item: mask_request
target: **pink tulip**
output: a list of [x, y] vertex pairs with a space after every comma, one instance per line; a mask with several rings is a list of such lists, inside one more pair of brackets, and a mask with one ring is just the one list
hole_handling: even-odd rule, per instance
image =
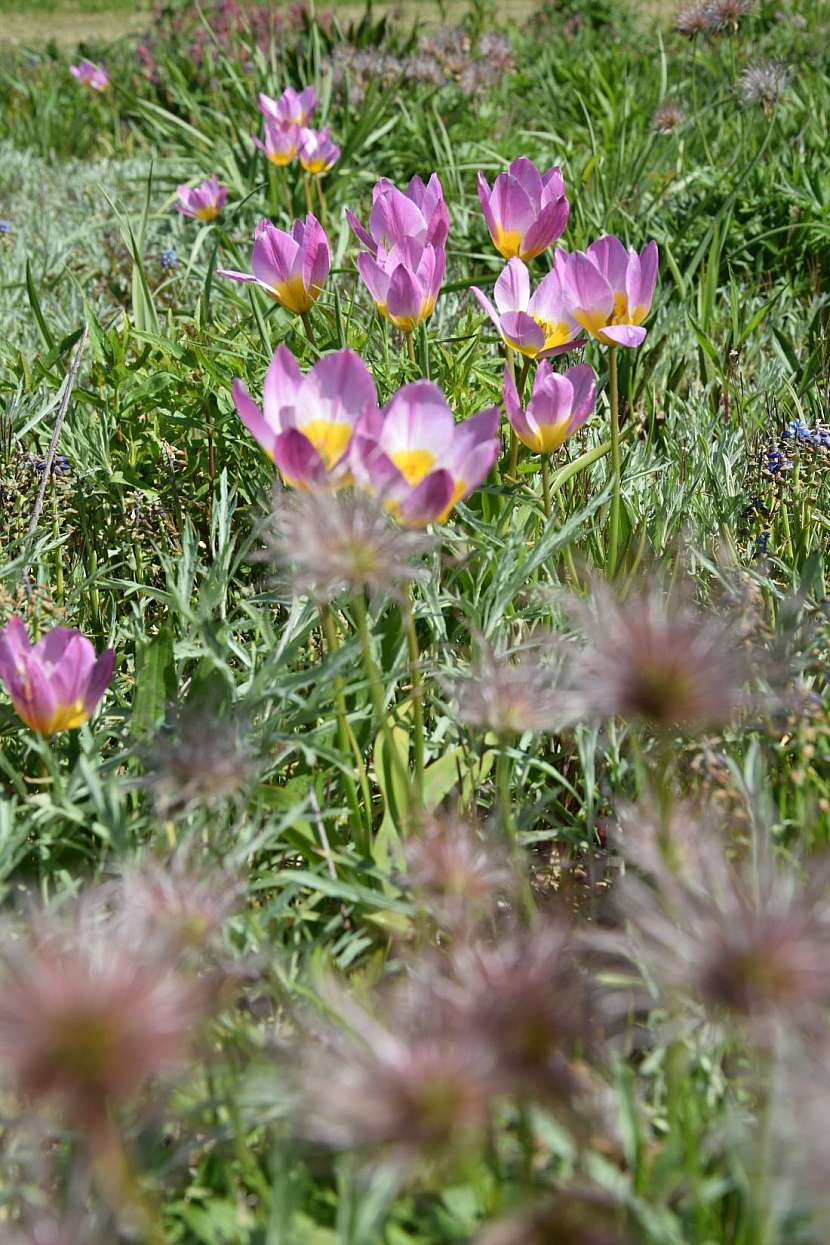
[[279, 126], [293, 126], [305, 127], [318, 106], [318, 96], [314, 87], [309, 86], [298, 92], [290, 87], [286, 88], [278, 99], [274, 99], [260, 92], [258, 96], [258, 108], [265, 118]]
[[554, 167], [542, 175], [532, 161], [521, 156], [510, 164], [507, 171], [496, 178], [492, 191], [482, 172], [478, 173], [478, 193], [483, 214], [496, 249], [507, 259], [516, 257], [526, 261], [538, 255], [554, 243], [565, 230], [569, 215], [569, 204], [560, 170]]
[[585, 423], [595, 406], [596, 394], [596, 377], [592, 368], [584, 364], [575, 365], [562, 374], [555, 373], [547, 360], [541, 360], [534, 379], [531, 397], [526, 409], [522, 408], [514, 380], [506, 366], [503, 381], [503, 397], [509, 420], [519, 439], [534, 452], [543, 454], [557, 451], [569, 436]]
[[445, 255], [443, 247], [425, 246], [411, 238], [395, 244], [388, 253], [380, 246], [375, 257], [363, 251], [358, 257], [357, 268], [379, 311], [394, 324], [405, 332], [410, 332], [432, 314], [445, 274]]
[[377, 410], [377, 397], [373, 380], [364, 362], [351, 350], [341, 350], [321, 358], [304, 378], [294, 357], [282, 344], [275, 352], [265, 377], [262, 413], [240, 380], [233, 381], [232, 396], [242, 421], [279, 469], [286, 483], [292, 487], [303, 488], [322, 483], [337, 487], [349, 482], [348, 455], [355, 424], [365, 413]]
[[646, 336], [646, 330], [639, 326], [651, 310], [658, 269], [658, 248], [654, 241], [650, 242], [639, 256], [633, 248], [628, 251], [615, 236], [606, 235], [588, 247], [587, 252], [575, 252], [567, 256], [562, 265], [562, 289], [565, 302], [571, 315], [592, 337], [609, 346], [639, 346]]
[[306, 128], [301, 131], [298, 153], [300, 163], [304, 170], [310, 174], [319, 176], [323, 173], [330, 171], [340, 156], [341, 148], [330, 139], [329, 131], [327, 127], [320, 132]]
[[102, 68], [97, 67], [87, 59], [83, 59], [76, 65], [72, 65], [68, 68], [73, 77], [82, 84], [98, 92], [105, 92], [110, 87], [110, 79], [108, 73]]
[[406, 239], [412, 239], [425, 246], [444, 247], [449, 231], [449, 217], [440, 180], [436, 174], [432, 174], [427, 184], [418, 176], [412, 177], [405, 193], [400, 191], [386, 178], [379, 179], [373, 190], [373, 202], [368, 231], [363, 227], [352, 212], [347, 209], [346, 216], [359, 242], [375, 257], [379, 247], [387, 251]]
[[265, 143], [254, 135], [253, 140], [258, 149], [263, 152], [269, 161], [279, 167], [284, 167], [291, 163], [297, 154], [301, 138], [301, 128], [294, 124], [281, 125], [267, 120], [264, 125]]
[[355, 482], [365, 490], [381, 497], [387, 508], [403, 522], [414, 527], [446, 519], [455, 503], [469, 496], [485, 479], [500, 451], [498, 407], [488, 408], [457, 425], [445, 398], [436, 384], [422, 380], [402, 386], [383, 411], [367, 410], [355, 429], [350, 460]]
[[31, 729], [44, 736], [79, 727], [88, 720], [109, 685], [114, 668], [115, 652], [107, 648], [97, 659], [92, 643], [77, 630], [58, 627], [49, 632], [32, 647], [22, 620], [14, 615], [0, 633], [0, 676], [18, 715]]
[[495, 307], [479, 288], [472, 286], [472, 292], [508, 346], [531, 358], [543, 358], [559, 354], [582, 344], [579, 340], [580, 328], [564, 301], [561, 282], [562, 252], [556, 252], [554, 269], [545, 276], [531, 297], [529, 272], [526, 266], [519, 258], [510, 259], [496, 282], [494, 290]]
[[177, 188], [178, 202], [173, 206], [184, 216], [204, 221], [212, 221], [217, 217], [226, 201], [228, 192], [227, 188], [219, 183], [218, 177], [214, 174], [194, 188], [181, 183]]
[[307, 214], [305, 221], [295, 221], [290, 234], [278, 229], [266, 219], [261, 220], [256, 229], [251, 262], [252, 274], [229, 270], [218, 270], [220, 275], [237, 281], [257, 284], [290, 311], [300, 315], [307, 313], [321, 293], [330, 269], [331, 256], [327, 236], [319, 222], [312, 214]]

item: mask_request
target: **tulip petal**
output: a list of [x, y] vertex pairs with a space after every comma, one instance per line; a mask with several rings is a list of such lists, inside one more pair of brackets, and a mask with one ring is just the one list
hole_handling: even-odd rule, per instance
[[401, 520], [405, 523], [417, 526], [422, 526], [438, 519], [444, 514], [450, 505], [455, 492], [455, 483], [449, 471], [440, 469], [429, 474], [410, 492], [408, 497], [401, 503], [399, 513]]
[[354, 352], [347, 348], [323, 357], [310, 370], [300, 388], [299, 402], [304, 408], [308, 406], [314, 409], [316, 417], [321, 417], [333, 422], [345, 422], [354, 425], [366, 409], [377, 406], [377, 395], [373, 379], [364, 361]]
[[266, 373], [263, 385], [263, 413], [266, 424], [275, 434], [293, 425], [298, 394], [303, 378], [295, 357], [285, 345], [281, 344], [275, 351]]
[[520, 254], [524, 261], [536, 256], [553, 244], [564, 233], [569, 217], [570, 207], [568, 199], [564, 198], [549, 204], [543, 208], [536, 221], [527, 232], [523, 241]]
[[273, 458], [276, 431], [263, 416], [241, 380], [235, 378], [231, 387], [232, 397], [238, 413], [244, 425], [267, 454]]
[[647, 335], [647, 330], [639, 326], [629, 325], [617, 325], [604, 327], [600, 334], [600, 340], [606, 341], [607, 344], [635, 347], [640, 345]]
[[351, 210], [347, 208], [345, 212], [346, 217], [349, 224], [358, 241], [374, 256], [377, 252], [377, 244], [360, 222]]
[[111, 681], [115, 663], [115, 652], [111, 647], [101, 653], [92, 669], [83, 698], [86, 715], [91, 715], [107, 689]]
[[533, 318], [523, 311], [504, 313], [500, 319], [501, 332], [504, 339], [508, 344], [523, 353], [527, 353], [532, 357], [544, 348], [546, 339], [544, 330]]
[[326, 473], [325, 464], [322, 457], [304, 434], [295, 428], [290, 428], [275, 438], [274, 445], [273, 458], [286, 483], [294, 487], [306, 487], [322, 480]]
[[521, 259], [511, 258], [496, 281], [494, 288], [494, 298], [496, 306], [501, 314], [517, 311], [527, 311], [530, 295], [530, 281], [528, 269]]

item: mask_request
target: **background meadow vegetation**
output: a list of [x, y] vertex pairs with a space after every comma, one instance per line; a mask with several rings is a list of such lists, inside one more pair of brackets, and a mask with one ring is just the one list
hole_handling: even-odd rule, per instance
[[[552, 0], [514, 14], [482, 1], [423, 22], [414, 12], [285, 10], [264, 36], [251, 8], [162, 0], [137, 31], [78, 49], [111, 73], [108, 95], [83, 90], [56, 42], [0, 49], [0, 623], [20, 613], [33, 635], [61, 623], [116, 651], [115, 679], [91, 723], [43, 741], [0, 703], [0, 866], [9, 939], [96, 894], [108, 912], [124, 878], [150, 877], [193, 921], [186, 978], [211, 985], [210, 1017], [188, 1062], [111, 1115], [107, 1145], [83, 1123], [4, 1094], [0, 1102], [0, 1229], [9, 1239], [349, 1245], [784, 1242], [826, 1241], [828, 1038], [826, 845], [830, 831], [827, 586], [830, 222], [830, 12], [820, 0], [757, 0], [716, 32], [690, 37], [618, 0]], [[562, 169], [572, 210], [564, 242], [573, 251], [605, 233], [660, 248], [660, 277], [645, 344], [620, 356], [624, 470], [619, 593], [634, 601], [645, 576], [723, 621], [722, 648], [751, 653], [751, 695], [722, 728], [665, 733], [615, 716], [540, 727], [549, 688], [522, 664], [530, 644], [553, 633], [568, 650], [580, 629], [565, 594], [596, 601], [598, 633], [617, 634], [598, 580], [608, 560], [608, 454], [559, 482], [548, 521], [532, 455], [522, 459], [517, 486], [493, 477], [434, 532], [410, 595], [418, 653], [413, 684], [407, 598], [376, 591], [366, 601], [387, 724], [381, 730], [361, 638], [361, 594], [334, 597], [336, 644], [325, 644], [317, 601], [268, 555], [274, 468], [238, 420], [229, 386], [239, 376], [257, 396], [274, 347], [285, 342], [303, 366], [348, 345], [370, 365], [381, 402], [422, 374], [438, 382], [459, 419], [501, 400], [501, 346], [469, 291], [502, 271], [478, 206], [476, 170], [491, 179], [519, 154]], [[248, 270], [254, 227], [263, 214], [283, 229], [307, 210], [302, 178], [268, 165], [254, 147], [256, 94], [311, 83], [342, 154], [323, 184], [333, 272], [311, 315], [315, 340], [278, 304], [216, 275], [219, 267]], [[375, 181], [439, 173], [451, 214], [446, 284], [412, 359], [359, 284], [346, 206], [365, 221]], [[476, 1075], [477, 1042], [534, 1008], [535, 1076]], [[171, 211], [176, 185], [215, 173], [230, 188], [227, 209], [207, 226]], [[596, 413], [553, 467], [606, 445], [609, 412], [602, 351], [586, 348], [602, 382]], [[425, 719], [423, 810], [400, 777], [415, 762], [417, 707]], [[40, 512], [34, 508], [74, 357], [79, 362]], [[679, 863], [649, 855], [665, 818], [678, 823]], [[504, 1015], [469, 1006], [473, 981], [497, 1001], [515, 985]], [[7, 1069], [13, 1025], [0, 1003], [0, 1063]], [[364, 767], [359, 817], [349, 803], [356, 751]], [[803, 1032], [794, 1018], [805, 993], [819, 1001]], [[350, 736], [338, 732], [336, 697], [344, 700]]]

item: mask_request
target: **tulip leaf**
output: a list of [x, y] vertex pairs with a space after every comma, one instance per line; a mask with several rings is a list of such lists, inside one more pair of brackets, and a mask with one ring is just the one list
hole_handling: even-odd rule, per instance
[[131, 722], [133, 737], [140, 738], [152, 732], [163, 722], [167, 704], [175, 695], [175, 669], [172, 632], [165, 626], [153, 639], [139, 646], [136, 655], [136, 688]]

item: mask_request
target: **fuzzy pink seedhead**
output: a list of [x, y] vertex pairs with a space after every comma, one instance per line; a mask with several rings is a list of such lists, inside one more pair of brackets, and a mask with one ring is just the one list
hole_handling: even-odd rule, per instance
[[510, 164], [507, 171], [499, 175], [491, 189], [483, 174], [478, 172], [478, 192], [482, 211], [495, 247], [505, 259], [517, 258], [526, 261], [540, 254], [554, 243], [565, 230], [569, 215], [569, 204], [560, 170], [554, 166], [542, 175], [531, 160], [521, 156]]
[[510, 259], [494, 285], [494, 303], [477, 287], [472, 287], [472, 292], [482, 309], [489, 317], [506, 344], [528, 358], [549, 358], [585, 344], [581, 329], [566, 302], [563, 290], [562, 275], [565, 262], [564, 252], [557, 251], [553, 268], [542, 280], [531, 295], [529, 270], [520, 258]]
[[78, 64], [70, 66], [70, 73], [78, 82], [93, 90], [102, 93], [108, 90], [110, 86], [110, 79], [108, 73], [102, 68], [96, 66], [87, 59], [82, 59]]
[[177, 187], [177, 201], [174, 206], [182, 215], [205, 222], [213, 221], [220, 213], [227, 199], [228, 189], [218, 181], [218, 177], [214, 174], [195, 187], [182, 184]]
[[299, 126], [295, 124], [282, 125], [266, 120], [264, 124], [265, 142], [254, 135], [253, 139], [254, 143], [270, 162], [278, 167], [283, 167], [289, 165], [297, 155], [303, 132]]
[[241, 380], [235, 380], [231, 390], [241, 420], [276, 465], [286, 483], [295, 488], [318, 486], [341, 487], [349, 482], [349, 451], [355, 427], [362, 418], [377, 411], [377, 397], [373, 380], [364, 362], [350, 350], [342, 350], [323, 357], [303, 376], [293, 354], [282, 344], [277, 348], [265, 377], [262, 411], [256, 406]]
[[519, 439], [535, 453], [552, 453], [561, 448], [567, 438], [584, 425], [594, 408], [596, 399], [596, 376], [592, 368], [585, 364], [576, 365], [561, 373], [555, 373], [547, 360], [542, 360], [537, 370], [530, 399], [526, 408], [521, 405], [515, 383], [509, 369], [505, 368], [503, 383], [503, 396], [508, 418]]
[[406, 239], [394, 245], [388, 252], [379, 246], [375, 257], [367, 252], [361, 253], [357, 261], [358, 272], [381, 314], [404, 332], [409, 332], [430, 317], [434, 309], [445, 274], [445, 253], [443, 247], [424, 245], [412, 239]]
[[92, 643], [77, 630], [58, 627], [46, 634], [35, 645], [31, 644], [21, 619], [15, 615], [0, 632], [0, 679], [8, 692], [18, 716], [33, 730], [44, 736], [79, 727], [89, 719], [110, 683], [115, 661], [114, 649], [106, 649], [97, 659]]
[[278, 126], [292, 126], [305, 127], [316, 110], [319, 102], [317, 92], [313, 86], [307, 86], [299, 92], [288, 86], [277, 100], [261, 92], [258, 96], [258, 109], [267, 120]]
[[639, 256], [633, 248], [628, 251], [616, 237], [607, 234], [594, 243], [584, 252], [573, 252], [566, 257], [561, 268], [562, 290], [565, 304], [570, 314], [590, 336], [608, 346], [639, 346], [645, 338], [646, 330], [640, 326], [651, 310], [658, 269], [658, 249], [655, 242], [650, 242]]
[[300, 131], [300, 139], [298, 149], [298, 155], [301, 166], [307, 172], [315, 176], [319, 176], [331, 170], [340, 156], [341, 148], [331, 140], [328, 128], [318, 131], [306, 128]]
[[498, 407], [486, 408], [458, 425], [440, 389], [431, 381], [419, 381], [402, 386], [383, 411], [368, 411], [356, 425], [350, 460], [356, 484], [381, 498], [385, 506], [404, 524], [418, 526], [445, 521], [455, 504], [469, 496], [484, 481], [500, 451]]
[[23, 937], [9, 937], [0, 948], [0, 1074], [21, 1100], [59, 1105], [72, 1123], [92, 1130], [105, 1121], [112, 1108], [132, 1098], [150, 1080], [176, 1069], [186, 1053], [192, 1028], [203, 1013], [206, 992], [200, 987], [183, 979], [167, 959], [161, 959], [104, 916], [81, 908], [73, 921], [59, 921], [45, 912], [34, 917]]
[[373, 190], [373, 204], [367, 230], [347, 208], [346, 216], [357, 239], [372, 257], [377, 257], [378, 249], [389, 252], [399, 243], [411, 240], [425, 247], [444, 248], [449, 230], [449, 217], [442, 186], [437, 174], [433, 173], [426, 184], [419, 176], [412, 177], [406, 191], [401, 191], [385, 178], [379, 180]]
[[307, 313], [321, 293], [330, 271], [331, 254], [327, 235], [315, 216], [309, 213], [303, 221], [295, 221], [290, 233], [278, 229], [265, 219], [261, 220], [256, 230], [251, 262], [252, 274], [229, 270], [219, 270], [219, 275], [241, 282], [256, 284], [288, 310], [299, 315]]

